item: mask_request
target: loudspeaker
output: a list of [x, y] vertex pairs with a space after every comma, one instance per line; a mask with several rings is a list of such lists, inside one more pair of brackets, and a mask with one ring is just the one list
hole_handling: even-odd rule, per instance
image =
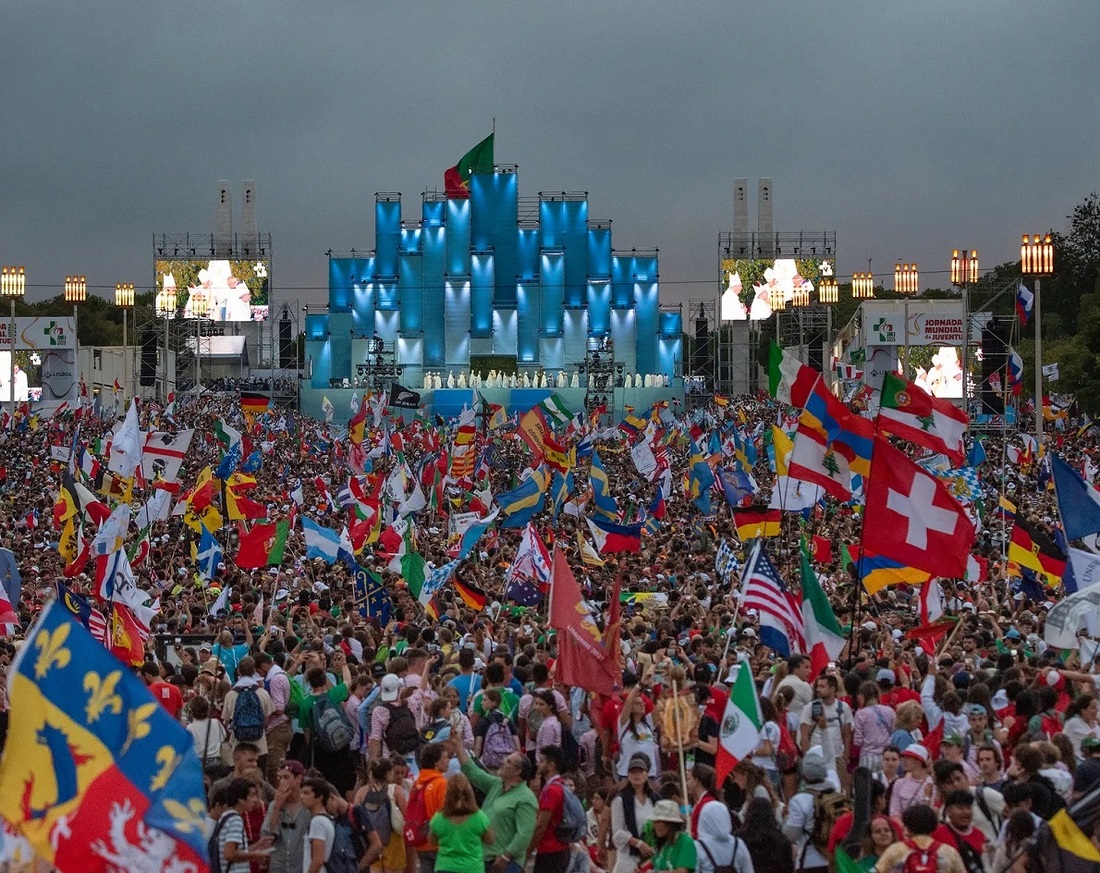
[[280, 368], [287, 369], [294, 368], [296, 365], [292, 335], [292, 322], [288, 319], [283, 319], [279, 324], [279, 354]]
[[982, 331], [982, 382], [980, 394], [982, 412], [986, 414], [1003, 415], [1005, 411], [1004, 399], [1008, 390], [1008, 350], [1013, 324], [1013, 318], [1008, 316], [993, 316]]
[[157, 349], [158, 341], [157, 330], [145, 330], [141, 338], [141, 352], [139, 376], [139, 385], [143, 387], [150, 387], [156, 384]]

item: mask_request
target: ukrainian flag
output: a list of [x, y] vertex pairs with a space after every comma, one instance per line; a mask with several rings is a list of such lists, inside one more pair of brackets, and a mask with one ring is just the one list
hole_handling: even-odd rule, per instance
[[931, 578], [931, 574], [905, 565], [895, 560], [882, 556], [877, 556], [864, 551], [859, 559], [855, 561], [861, 575], [864, 588], [868, 594], [874, 594], [893, 584], [921, 585]]
[[597, 452], [593, 449], [589, 478], [593, 493], [594, 510], [596, 514], [614, 522], [618, 520], [619, 510], [616, 499], [611, 494], [609, 480]]
[[528, 478], [512, 491], [498, 495], [496, 499], [503, 517], [500, 528], [521, 528], [526, 526], [538, 512], [543, 509], [547, 487], [547, 472], [541, 464]]
[[[0, 814], [23, 834], [39, 855], [62, 870], [105, 871], [117, 865], [116, 858], [124, 858], [127, 869], [185, 869], [206, 870], [206, 808], [201, 768], [190, 736], [151, 695], [141, 680], [101, 645], [56, 600], [46, 607], [9, 670], [8, 684], [13, 718], [0, 768]], [[146, 829], [143, 839], [136, 834], [139, 822]]]

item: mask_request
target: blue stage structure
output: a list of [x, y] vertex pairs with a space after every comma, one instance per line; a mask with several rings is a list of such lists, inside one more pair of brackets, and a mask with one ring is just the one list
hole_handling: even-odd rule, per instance
[[539, 392], [519, 386], [546, 384], [576, 411], [585, 405], [587, 377], [575, 378], [593, 349], [615, 359], [618, 375], [611, 414], [620, 414], [622, 404], [639, 406], [682, 395], [682, 318], [679, 308], [660, 308], [657, 250], [613, 250], [611, 221], [590, 219], [586, 192], [540, 192], [537, 197], [519, 197], [517, 168], [499, 164], [492, 173], [472, 175], [468, 200], [425, 192], [417, 220], [402, 218], [401, 194], [381, 193], [375, 196], [375, 250], [355, 257], [329, 255], [329, 301], [326, 312], [306, 313], [305, 326], [307, 372], [302, 391], [302, 411], [320, 416], [322, 396], [329, 396], [338, 422], [348, 418], [352, 394], [363, 397], [378, 380], [363, 375], [375, 351], [386, 349], [401, 385], [421, 392], [427, 411], [432, 412], [434, 389], [465, 388], [476, 373], [484, 380], [493, 366], [518, 375], [514, 396], [506, 383], [483, 387], [485, 398], [523, 410]]

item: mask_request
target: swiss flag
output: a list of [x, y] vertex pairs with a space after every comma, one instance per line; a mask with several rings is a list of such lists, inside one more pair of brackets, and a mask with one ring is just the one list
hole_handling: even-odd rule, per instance
[[946, 578], [964, 578], [968, 559], [975, 540], [975, 529], [962, 507], [942, 482], [918, 466], [881, 436], [876, 436], [870, 474], [866, 483], [866, 518], [873, 523], [864, 525], [862, 545], [866, 551], [895, 560], [906, 566]]

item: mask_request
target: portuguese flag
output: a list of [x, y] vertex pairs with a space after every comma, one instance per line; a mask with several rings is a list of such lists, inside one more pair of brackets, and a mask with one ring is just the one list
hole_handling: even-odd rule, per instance
[[444, 174], [445, 193], [447, 198], [464, 199], [469, 197], [470, 179], [471, 175], [492, 173], [494, 162], [494, 133], [490, 135], [462, 156], [456, 165], [446, 170]]

